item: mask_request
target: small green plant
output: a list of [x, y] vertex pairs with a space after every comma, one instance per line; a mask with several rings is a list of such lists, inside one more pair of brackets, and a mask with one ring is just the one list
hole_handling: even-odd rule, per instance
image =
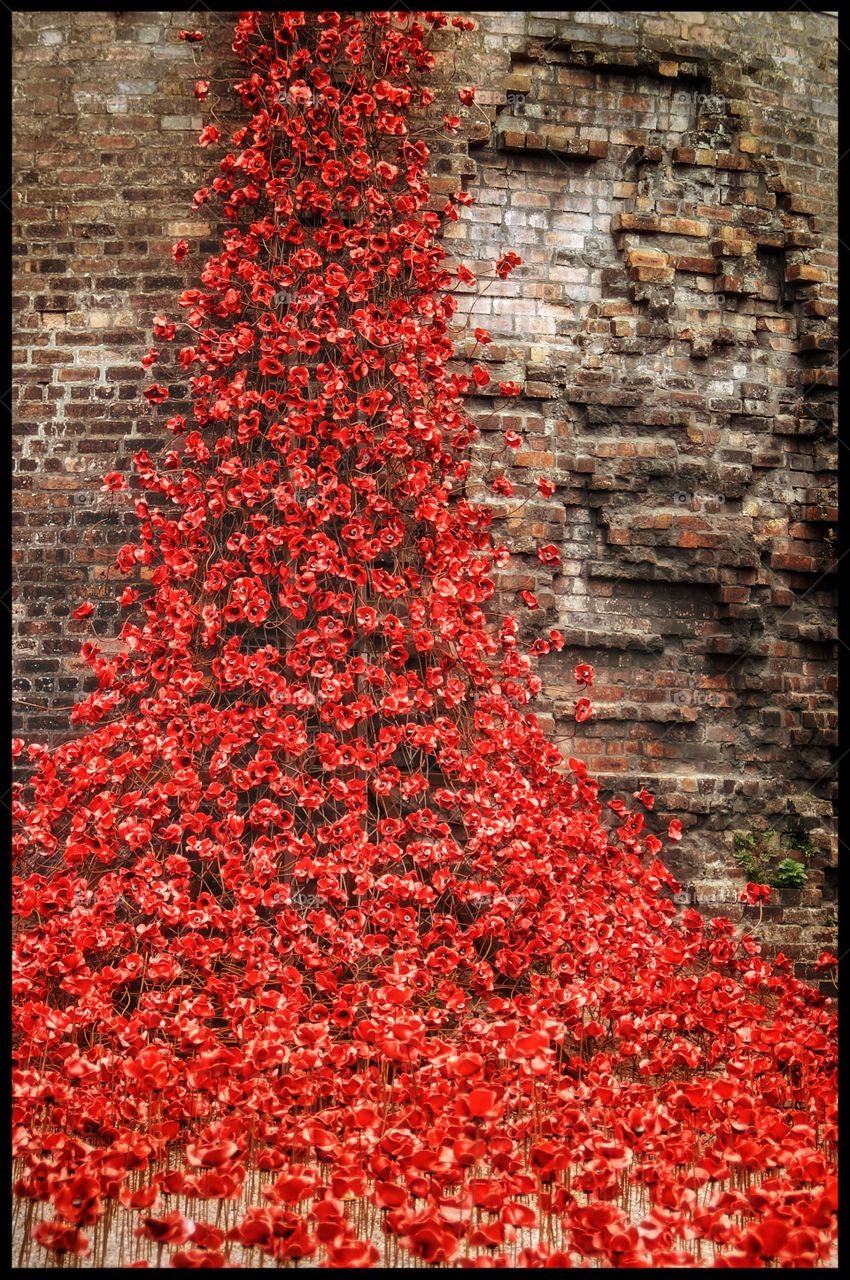
[[791, 858], [786, 858], [777, 864], [773, 872], [773, 879], [769, 882], [776, 887], [801, 888], [807, 883], [807, 871], [803, 864]]
[[[807, 881], [807, 864], [819, 850], [804, 832], [797, 830], [780, 833], [773, 829], [760, 829], [754, 825], [746, 832], [736, 834], [734, 857], [737, 864], [751, 881], [779, 888], [803, 888]], [[793, 852], [799, 857], [790, 857]]]
[[818, 852], [818, 848], [804, 831], [794, 830], [787, 833], [784, 839], [784, 843], [786, 848], [797, 851], [803, 855], [804, 862], [810, 861]]

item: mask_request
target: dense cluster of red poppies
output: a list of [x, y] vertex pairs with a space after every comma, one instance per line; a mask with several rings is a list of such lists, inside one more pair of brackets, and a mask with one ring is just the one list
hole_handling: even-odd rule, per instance
[[[222, 157], [194, 206], [219, 198], [229, 227], [173, 319], [155, 318], [156, 343], [176, 356], [192, 408], [168, 419], [177, 442], [159, 460], [137, 453], [139, 541], [121, 548], [123, 649], [113, 656], [82, 646], [99, 686], [71, 716], [87, 732], [56, 749], [15, 744], [34, 764], [33, 780], [16, 796], [14, 1134], [18, 1194], [42, 1257], [87, 1254], [91, 1238], [129, 1217], [122, 1261], [146, 1266], [150, 1248], [177, 1266], [221, 1266], [237, 1257], [353, 1267], [389, 1261], [476, 1266], [816, 1264], [830, 1257], [835, 1205], [832, 1005], [728, 923], [674, 907], [645, 788], [607, 817], [586, 767], [548, 744], [528, 704], [540, 687], [534, 658], [564, 644], [557, 631], [523, 647], [515, 618], [489, 618], [485, 608], [508, 550], [492, 543], [489, 510], [464, 496], [475, 432], [463, 404], [489, 382], [486, 370], [450, 371], [454, 286], [474, 273], [448, 270], [438, 231], [471, 198], [458, 191], [437, 210], [426, 180], [431, 32], [472, 23], [436, 13], [248, 13], [235, 26], [247, 123], [228, 142], [212, 124], [200, 138]], [[576, 667], [578, 721], [590, 715], [591, 667]], [[154, 406], [169, 400], [169, 387], [154, 381], [144, 393]], [[520, 261], [506, 252], [494, 268], [503, 279]], [[539, 558], [557, 568], [558, 548], [545, 545]], [[110, 472], [104, 490], [126, 487]]]

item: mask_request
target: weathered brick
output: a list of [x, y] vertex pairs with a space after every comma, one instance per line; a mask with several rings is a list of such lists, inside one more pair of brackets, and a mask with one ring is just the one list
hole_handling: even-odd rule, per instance
[[828, 279], [827, 272], [808, 263], [791, 263], [786, 268], [785, 279], [790, 282], [800, 282], [807, 283], [812, 282], [821, 283]]

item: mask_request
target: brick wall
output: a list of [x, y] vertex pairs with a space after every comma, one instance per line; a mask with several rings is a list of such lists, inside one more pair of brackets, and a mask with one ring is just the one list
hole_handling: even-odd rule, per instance
[[[177, 293], [193, 284], [204, 255], [218, 250], [217, 227], [192, 208], [192, 193], [208, 179], [214, 159], [195, 144], [203, 120], [193, 91], [196, 78], [226, 79], [237, 63], [229, 51], [233, 23], [205, 13], [205, 43], [191, 47], [177, 39], [179, 29], [198, 27], [198, 13], [75, 13], [14, 14], [15, 388], [15, 714], [24, 734], [57, 739], [67, 727], [67, 711], [89, 686], [78, 653], [82, 637], [93, 630], [105, 652], [118, 626], [114, 590], [105, 580], [117, 546], [133, 537], [135, 517], [99, 491], [101, 476], [108, 470], [129, 469], [131, 455], [140, 448], [155, 449], [165, 441], [164, 415], [149, 408], [139, 393], [150, 381], [138, 362], [151, 343], [153, 315], [174, 310]], [[72, 609], [89, 594], [98, 604], [94, 620], [73, 622]], [[178, 237], [192, 241], [193, 253], [177, 266], [169, 250]], [[227, 112], [211, 93], [207, 106]]]
[[[473, 400], [470, 407], [483, 426], [476, 475], [506, 473], [516, 488], [511, 500], [488, 495], [501, 517], [499, 533], [517, 554], [502, 582], [502, 607], [517, 608], [517, 591], [532, 588], [542, 605], [526, 625], [558, 625], [568, 635], [568, 658], [544, 658], [544, 714], [567, 753], [582, 755], [613, 795], [647, 784], [688, 830], [674, 863], [687, 897], [714, 914], [753, 915], [735, 902], [743, 878], [731, 858], [735, 838], [753, 823], [814, 848], [805, 889], [776, 893], [759, 935], [797, 961], [801, 974], [832, 939], [837, 847], [832, 817], [835, 783], [834, 507], [836, 28], [833, 16], [809, 13], [574, 13], [481, 13], [460, 54], [440, 58], [444, 109], [463, 117], [458, 135], [435, 144], [435, 197], [464, 185], [478, 201], [447, 232], [451, 253], [482, 272], [500, 250], [515, 248], [525, 265], [465, 307], [495, 338], [476, 358], [525, 389], [517, 401]], [[16, 14], [17, 498], [16, 712], [23, 733], [57, 738], [84, 685], [71, 609], [82, 596], [101, 594], [93, 631], [107, 639], [115, 630], [115, 609], [103, 579], [126, 522], [97, 490], [101, 474], [162, 439], [161, 417], [138, 402], [151, 317], [194, 280], [193, 256], [176, 268], [166, 250], [181, 235], [202, 253], [213, 248], [216, 227], [190, 210], [192, 192], [210, 173], [210, 158], [194, 144], [202, 115], [192, 96], [193, 79], [229, 73], [227, 14]], [[595, 720], [575, 727], [573, 660], [595, 664]], [[522, 432], [524, 445], [506, 468], [494, 450], [508, 426]], [[563, 562], [553, 574], [535, 558], [540, 542], [557, 543]], [[180, 26], [201, 27], [208, 38], [192, 50], [177, 41]], [[460, 84], [478, 85], [477, 106], [461, 109], [455, 95]], [[558, 486], [545, 501], [533, 482], [545, 472]]]

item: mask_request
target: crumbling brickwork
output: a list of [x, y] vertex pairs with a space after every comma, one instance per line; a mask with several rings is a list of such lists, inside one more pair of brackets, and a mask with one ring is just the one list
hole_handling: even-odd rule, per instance
[[[463, 185], [477, 200], [446, 233], [450, 252], [483, 276], [496, 254], [510, 247], [524, 258], [521, 269], [460, 307], [458, 337], [481, 323], [495, 340], [474, 354], [494, 378], [523, 386], [517, 401], [482, 396], [469, 403], [483, 430], [471, 495], [488, 497], [515, 558], [501, 580], [500, 605], [567, 634], [568, 654], [543, 659], [543, 713], [567, 754], [581, 754], [612, 797], [647, 784], [687, 830], [674, 866], [687, 896], [712, 914], [758, 915], [735, 901], [743, 879], [732, 858], [736, 838], [757, 822], [808, 851], [805, 887], [776, 892], [758, 934], [810, 975], [812, 958], [833, 943], [835, 746], [834, 521], [836, 34], [834, 17], [805, 10], [769, 13], [612, 13], [480, 13], [460, 55], [440, 60], [446, 95], [437, 107], [462, 118], [456, 137], [435, 141], [435, 200]], [[211, 163], [195, 139], [210, 113], [193, 102], [193, 79], [228, 75], [228, 18], [199, 13], [16, 14], [17, 499], [16, 712], [24, 734], [57, 737], [84, 685], [76, 655], [82, 635], [112, 636], [118, 612], [104, 576], [132, 518], [98, 491], [99, 477], [161, 440], [161, 415], [144, 407], [139, 359], [154, 315], [191, 283], [213, 229], [203, 213], [186, 212]], [[593, 662], [595, 718], [576, 727], [573, 661]], [[73, 623], [69, 612], [84, 595], [100, 600], [93, 622]], [[493, 494], [483, 476], [505, 474], [515, 486], [510, 499]], [[201, 27], [208, 38], [193, 51], [176, 38], [182, 26]], [[521, 433], [523, 446], [506, 461], [499, 449], [505, 428]], [[536, 548], [556, 543], [563, 562], [553, 571], [538, 562]], [[177, 267], [167, 250], [181, 236], [193, 253]], [[534, 590], [541, 610], [530, 614], [517, 600], [521, 589]], [[539, 496], [535, 479], [544, 473], [557, 484], [551, 498]], [[476, 104], [461, 108], [456, 89], [476, 84]]]

